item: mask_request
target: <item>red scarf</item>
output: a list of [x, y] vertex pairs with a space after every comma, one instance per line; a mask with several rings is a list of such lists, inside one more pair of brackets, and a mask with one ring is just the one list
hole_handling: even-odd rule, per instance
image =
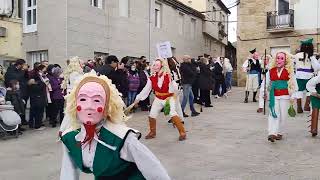
[[82, 146], [86, 144], [88, 141], [89, 145], [89, 150], [91, 149], [91, 145], [92, 141], [94, 138], [94, 137], [96, 130], [96, 125], [90, 125], [84, 124], [84, 125], [86, 132], [86, 136], [85, 138], [81, 143]]

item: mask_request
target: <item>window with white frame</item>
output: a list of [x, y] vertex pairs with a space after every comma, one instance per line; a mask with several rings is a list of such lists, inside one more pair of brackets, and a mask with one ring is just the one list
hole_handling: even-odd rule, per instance
[[24, 33], [36, 32], [37, 30], [37, 0], [24, 0]]
[[184, 31], [184, 14], [183, 13], [179, 13], [178, 20], [178, 33], [181, 35], [183, 35]]
[[128, 3], [130, 3], [129, 0], [119, 0], [119, 15], [122, 17], [129, 17], [130, 4]]
[[161, 4], [157, 3], [155, 3], [155, 27], [160, 28], [161, 28]]
[[48, 61], [49, 61], [48, 56], [48, 51], [46, 50], [42, 50], [44, 51], [37, 51], [27, 52], [27, 57], [29, 57], [31, 61], [30, 63], [33, 64], [36, 62], [40, 62], [45, 60]]
[[191, 39], [195, 39], [196, 27], [196, 19], [192, 18], [191, 17], [191, 22], [190, 33]]
[[91, 6], [96, 7], [102, 9], [103, 7], [103, 1], [105, 0], [90, 0], [91, 4]]

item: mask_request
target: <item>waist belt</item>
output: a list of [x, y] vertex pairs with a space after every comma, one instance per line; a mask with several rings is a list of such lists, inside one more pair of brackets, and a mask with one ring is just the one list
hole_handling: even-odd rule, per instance
[[247, 73], [252, 74], [258, 74], [260, 73], [256, 70], [251, 70]]
[[303, 72], [307, 72], [311, 73], [315, 71], [312, 69], [298, 68], [297, 71]]
[[164, 100], [168, 98], [169, 97], [171, 97], [175, 94], [173, 93], [162, 93], [155, 91], [155, 94], [157, 98]]

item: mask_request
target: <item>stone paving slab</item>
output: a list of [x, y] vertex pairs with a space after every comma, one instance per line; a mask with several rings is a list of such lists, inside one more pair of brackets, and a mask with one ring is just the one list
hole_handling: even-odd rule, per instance
[[[177, 130], [167, 123], [168, 119], [161, 115], [158, 119], [158, 130], [156, 139], [146, 141], [142, 139], [143, 143], [151, 149], [161, 161], [168, 171], [173, 180], [320, 180], [320, 138], [311, 138], [307, 128], [308, 112], [288, 120], [283, 141], [271, 145], [267, 140], [267, 117], [256, 113], [257, 103], [242, 104], [244, 93], [241, 88], [234, 88], [229, 98], [213, 99], [214, 108], [203, 108], [204, 112], [199, 117], [186, 119], [186, 128], [188, 132], [188, 140], [183, 142], [177, 142], [178, 134]], [[0, 180], [55, 180], [59, 179], [61, 156], [61, 144], [56, 141], [57, 128], [48, 128], [43, 131], [28, 131], [18, 139], [0, 140]], [[145, 135], [147, 131], [147, 113], [143, 112], [134, 113], [132, 119], [128, 121], [129, 126], [140, 131]], [[81, 180], [94, 179], [89, 175], [81, 174]]]

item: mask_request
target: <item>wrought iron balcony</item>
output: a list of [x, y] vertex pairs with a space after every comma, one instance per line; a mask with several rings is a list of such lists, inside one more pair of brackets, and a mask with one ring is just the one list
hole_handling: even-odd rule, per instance
[[294, 10], [290, 9], [289, 10], [279, 11], [275, 11], [267, 12], [267, 31], [270, 32], [280, 32], [293, 31], [294, 27]]

